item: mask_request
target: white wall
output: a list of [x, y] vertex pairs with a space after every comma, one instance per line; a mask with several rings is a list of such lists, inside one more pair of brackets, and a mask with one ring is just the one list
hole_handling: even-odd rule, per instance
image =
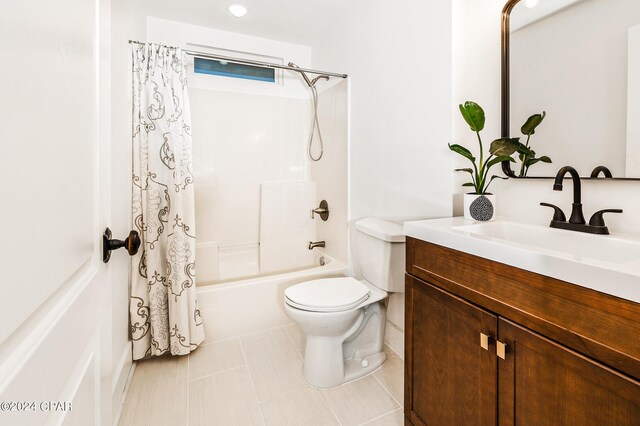
[[[112, 211], [110, 227], [114, 234], [114, 238], [123, 239], [132, 228], [131, 222], [131, 178], [132, 174], [131, 163], [131, 57], [128, 39], [144, 41], [146, 36], [146, 18], [140, 3], [123, 0], [112, 0], [112, 35], [111, 44], [112, 50], [111, 89], [112, 97], [111, 181], [112, 192], [111, 201]], [[123, 252], [115, 252], [108, 265], [111, 276], [112, 318], [112, 345], [113, 379], [112, 387], [113, 401], [113, 413], [117, 415], [127, 377], [132, 365], [131, 344], [129, 340], [129, 270], [130, 258]]]
[[[313, 67], [350, 74], [349, 168], [349, 213], [351, 242], [354, 236], [353, 221], [366, 216], [390, 218], [429, 218], [450, 216], [452, 201], [451, 159], [447, 146], [451, 138], [451, 3], [447, 0], [427, 2], [416, 0], [399, 3], [386, 0], [351, 1], [337, 20], [313, 45]], [[403, 295], [395, 295], [388, 304], [387, 343], [399, 356], [403, 355], [404, 301]], [[356, 260], [352, 266], [353, 274], [360, 276]], [[349, 258], [354, 259], [355, 254], [352, 246]]]
[[[454, 72], [453, 90], [454, 106], [466, 100], [475, 100], [484, 107], [487, 117], [487, 124], [484, 133], [488, 141], [498, 137], [500, 133], [500, 18], [503, 2], [499, 0], [453, 0], [454, 20], [453, 66]], [[549, 209], [539, 206], [539, 202], [544, 201], [560, 205], [568, 214], [572, 196], [571, 188], [568, 184], [563, 192], [552, 191], [552, 180], [512, 180], [495, 182], [491, 192], [497, 193], [497, 213], [502, 216], [525, 220], [545, 225], [550, 221], [552, 214]], [[586, 219], [597, 209], [610, 208], [623, 208], [624, 214], [607, 216], [606, 221], [612, 233], [620, 233], [640, 235], [640, 182], [604, 182], [582, 181], [583, 202]], [[453, 141], [468, 145], [475, 144], [473, 135], [457, 112], [454, 118]], [[457, 195], [454, 204], [455, 215], [462, 215], [461, 196]], [[457, 184], [454, 190], [459, 194], [465, 192]]]
[[313, 45], [313, 63], [315, 67], [349, 74], [351, 82], [350, 103], [350, 220], [371, 215], [385, 217], [436, 217], [449, 216], [451, 212], [451, 180], [442, 176], [448, 176], [451, 166], [447, 145], [451, 137], [451, 1], [444, 0], [427, 2], [416, 0], [399, 3], [386, 0], [357, 0], [351, 2], [332, 27]]

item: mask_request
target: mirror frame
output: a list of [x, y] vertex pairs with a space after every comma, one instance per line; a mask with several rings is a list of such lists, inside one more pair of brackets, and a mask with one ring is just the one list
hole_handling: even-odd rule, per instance
[[[501, 137], [510, 137], [510, 71], [509, 66], [510, 62], [510, 15], [514, 7], [522, 0], [507, 0], [502, 12], [501, 21]], [[516, 175], [512, 169], [509, 161], [502, 161], [502, 170], [505, 175], [510, 178], [525, 179], [554, 179], [556, 176], [528, 176], [520, 177]], [[585, 176], [580, 179], [590, 179], [628, 181], [640, 181], [640, 177], [633, 178], [627, 177], [593, 178], [589, 176]], [[558, 165], [559, 168], [564, 165]]]

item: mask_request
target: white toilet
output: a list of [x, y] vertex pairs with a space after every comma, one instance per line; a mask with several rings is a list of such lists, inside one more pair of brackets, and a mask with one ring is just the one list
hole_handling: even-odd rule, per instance
[[309, 384], [318, 388], [334, 387], [360, 377], [378, 368], [387, 359], [383, 349], [386, 312], [383, 302], [389, 292], [404, 292], [405, 242], [402, 225], [376, 218], [365, 218], [356, 222], [357, 235], [355, 243], [362, 274], [364, 279], [359, 281], [352, 277], [326, 278], [304, 282], [285, 289], [285, 310], [289, 317], [298, 324], [306, 336], [306, 344], [304, 362], [304, 377]]

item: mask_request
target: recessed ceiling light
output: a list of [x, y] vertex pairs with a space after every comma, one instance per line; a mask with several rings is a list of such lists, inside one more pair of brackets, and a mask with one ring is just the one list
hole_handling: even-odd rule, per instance
[[525, 0], [525, 5], [527, 8], [531, 8], [535, 7], [538, 3], [538, 0]]
[[241, 5], [237, 4], [233, 4], [228, 7], [229, 12], [234, 16], [238, 18], [240, 18], [247, 14], [247, 8]]

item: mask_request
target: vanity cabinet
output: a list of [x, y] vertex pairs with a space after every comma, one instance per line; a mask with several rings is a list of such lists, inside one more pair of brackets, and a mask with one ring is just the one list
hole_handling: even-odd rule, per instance
[[405, 420], [408, 425], [640, 425], [640, 305], [564, 282], [412, 238], [407, 238], [405, 350]]

